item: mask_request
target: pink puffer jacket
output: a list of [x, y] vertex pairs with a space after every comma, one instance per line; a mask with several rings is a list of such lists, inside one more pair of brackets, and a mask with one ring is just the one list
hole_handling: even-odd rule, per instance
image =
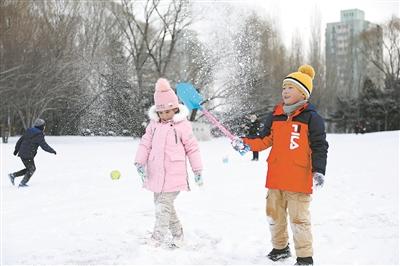
[[180, 112], [175, 115], [173, 121], [165, 123], [160, 122], [154, 106], [149, 109], [149, 116], [151, 120], [141, 140], [136, 154], [135, 163], [147, 166], [147, 179], [145, 180], [144, 187], [153, 192], [164, 192], [185, 191], [189, 190], [186, 159], [186, 155], [189, 159], [190, 163], [193, 172], [198, 172], [202, 170], [202, 163], [199, 149], [197, 141], [193, 134], [191, 124], [186, 118], [189, 112], [185, 105], [179, 105]]

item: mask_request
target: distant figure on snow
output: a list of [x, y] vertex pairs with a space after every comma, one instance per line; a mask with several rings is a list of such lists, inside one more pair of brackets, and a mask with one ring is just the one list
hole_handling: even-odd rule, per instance
[[[258, 117], [254, 114], [250, 116], [250, 121], [246, 124], [245, 129], [246, 129], [245, 132], [246, 136], [251, 136], [255, 137], [259, 136], [261, 127], [260, 119], [259, 121]], [[259, 157], [259, 152], [257, 151], [253, 151], [253, 156], [252, 161], [258, 161]]]
[[20, 138], [17, 142], [15, 147], [14, 156], [18, 155], [21, 159], [26, 168], [14, 173], [10, 173], [9, 177], [13, 186], [15, 183], [15, 178], [21, 176], [25, 176], [22, 180], [19, 185], [19, 187], [26, 187], [28, 182], [34, 173], [36, 169], [34, 158], [37, 154], [37, 150], [39, 146], [44, 150], [50, 153], [56, 154], [56, 151], [49, 146], [46, 142], [44, 137], [45, 121], [42, 119], [37, 119], [34, 123], [32, 128], [28, 128], [25, 132]]
[[364, 123], [362, 122], [357, 122], [355, 125], [354, 130], [355, 134], [361, 133], [362, 134], [366, 133], [366, 127]]

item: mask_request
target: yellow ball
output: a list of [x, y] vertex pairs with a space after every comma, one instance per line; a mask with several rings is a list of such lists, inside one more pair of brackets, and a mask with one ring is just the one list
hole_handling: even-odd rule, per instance
[[121, 173], [117, 170], [112, 170], [114, 171], [111, 171], [110, 175], [112, 180], [117, 180], [121, 177]]

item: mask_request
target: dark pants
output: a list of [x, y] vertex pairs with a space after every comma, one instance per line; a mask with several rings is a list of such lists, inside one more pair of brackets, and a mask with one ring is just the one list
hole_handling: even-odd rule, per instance
[[21, 158], [22, 161], [26, 168], [14, 173], [13, 172], [14, 177], [23, 176], [24, 174], [24, 177], [21, 182], [21, 184], [25, 184], [29, 181], [31, 177], [34, 173], [36, 169], [34, 161], [34, 159], [25, 159]]
[[253, 151], [253, 160], [258, 160], [259, 158], [259, 152], [257, 151]]

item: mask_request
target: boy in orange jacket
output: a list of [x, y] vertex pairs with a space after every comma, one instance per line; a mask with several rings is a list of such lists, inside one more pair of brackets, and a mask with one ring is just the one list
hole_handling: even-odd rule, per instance
[[252, 151], [260, 151], [272, 147], [268, 160], [268, 170], [266, 184], [268, 190], [266, 204], [266, 211], [271, 231], [273, 250], [267, 255], [271, 260], [277, 261], [291, 256], [288, 244], [287, 219], [287, 212], [289, 213], [297, 259], [296, 265], [313, 265], [313, 257], [311, 223], [309, 209], [313, 187], [322, 187], [324, 183], [324, 178], [327, 158], [328, 144], [326, 140], [324, 121], [317, 113], [314, 106], [308, 103], [313, 87], [312, 83], [315, 73], [313, 68], [308, 65], [302, 65], [298, 71], [290, 74], [283, 80], [282, 98], [283, 102], [278, 104], [264, 122], [264, 127], [259, 135], [249, 135], [233, 143], [235, 149], [240, 150], [247, 144]]

